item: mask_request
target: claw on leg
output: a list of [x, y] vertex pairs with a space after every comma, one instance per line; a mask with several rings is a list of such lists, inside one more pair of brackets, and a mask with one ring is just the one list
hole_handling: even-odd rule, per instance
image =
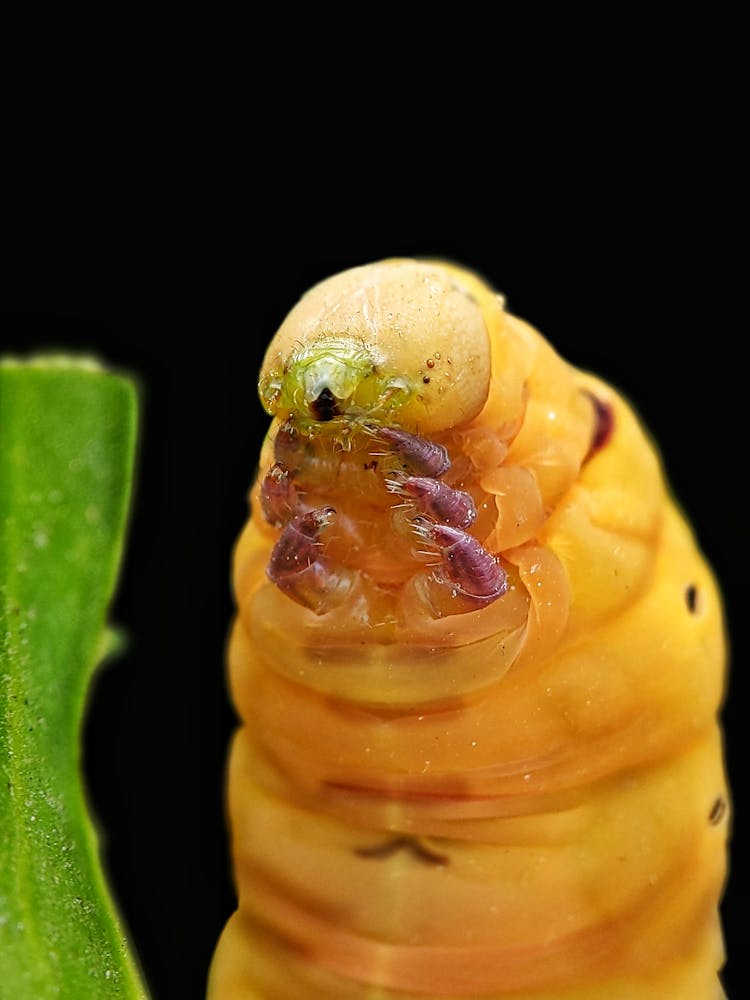
[[507, 576], [498, 558], [486, 550], [478, 540], [463, 530], [446, 525], [436, 524], [419, 515], [411, 521], [414, 531], [420, 541], [436, 550], [439, 561], [427, 574], [424, 581], [426, 595], [436, 617], [480, 609], [494, 602], [504, 595], [508, 588]]
[[453, 488], [435, 478], [401, 475], [395, 474], [386, 480], [386, 486], [390, 492], [400, 497], [418, 513], [431, 516], [441, 523], [462, 529], [468, 528], [476, 519], [477, 513], [473, 499], [470, 494]]
[[277, 461], [271, 468], [261, 484], [260, 499], [261, 508], [266, 521], [272, 525], [279, 527], [285, 524], [294, 517], [299, 508], [299, 495], [294, 485], [290, 471], [282, 463]]
[[336, 513], [333, 507], [321, 507], [295, 517], [285, 525], [277, 542], [272, 551], [267, 570], [269, 580], [296, 602], [319, 615], [331, 610], [345, 600], [354, 583], [354, 574], [348, 568], [333, 563], [325, 556], [320, 535], [334, 518]]
[[442, 445], [396, 427], [382, 426], [371, 426], [367, 429], [388, 447], [391, 455], [399, 460], [407, 472], [413, 475], [436, 478], [445, 473], [451, 465], [447, 449]]

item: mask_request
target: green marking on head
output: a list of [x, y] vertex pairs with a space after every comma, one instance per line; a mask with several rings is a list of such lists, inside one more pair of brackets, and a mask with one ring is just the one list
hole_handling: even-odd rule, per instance
[[381, 372], [374, 354], [362, 345], [348, 338], [330, 335], [322, 337], [295, 350], [282, 367], [273, 368], [261, 377], [259, 388], [260, 398], [267, 412], [282, 419], [293, 416], [301, 426], [330, 422], [342, 417], [349, 422], [358, 418], [377, 419], [379, 413], [390, 413], [404, 403], [411, 396], [412, 386], [405, 376]]

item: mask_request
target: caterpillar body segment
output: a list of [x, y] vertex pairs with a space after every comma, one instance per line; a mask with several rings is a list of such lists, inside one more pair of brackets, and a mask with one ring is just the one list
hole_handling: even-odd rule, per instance
[[721, 604], [714, 577], [666, 486], [660, 459], [627, 402], [604, 382], [567, 364], [535, 330], [505, 310], [502, 299], [478, 277], [453, 265], [393, 259], [342, 273], [317, 286], [291, 311], [268, 350], [260, 378], [260, 397], [273, 418], [251, 496], [251, 514], [232, 559], [237, 611], [229, 646], [229, 679], [240, 720], [228, 763], [229, 810], [238, 905], [218, 944], [209, 980], [209, 1000], [418, 1000], [464, 997], [510, 1000], [713, 1000], [722, 996], [723, 945], [717, 910], [725, 877], [729, 806], [717, 717], [723, 695], [726, 652]]

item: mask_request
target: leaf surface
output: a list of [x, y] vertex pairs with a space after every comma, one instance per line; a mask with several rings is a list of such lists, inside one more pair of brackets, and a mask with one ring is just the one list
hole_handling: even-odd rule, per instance
[[24, 362], [0, 360], [0, 1000], [140, 998], [147, 995], [108, 890], [99, 855], [98, 835], [86, 802], [81, 769], [81, 725], [92, 672], [113, 645], [106, 619], [121, 559], [131, 491], [137, 423], [137, 398], [134, 383], [87, 360], [47, 357]]

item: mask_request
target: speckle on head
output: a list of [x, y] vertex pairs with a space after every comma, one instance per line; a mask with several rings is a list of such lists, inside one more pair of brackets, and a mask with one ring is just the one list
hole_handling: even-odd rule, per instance
[[699, 594], [697, 586], [691, 583], [685, 589], [685, 600], [688, 611], [692, 614], [696, 614], [698, 610], [699, 598]]

